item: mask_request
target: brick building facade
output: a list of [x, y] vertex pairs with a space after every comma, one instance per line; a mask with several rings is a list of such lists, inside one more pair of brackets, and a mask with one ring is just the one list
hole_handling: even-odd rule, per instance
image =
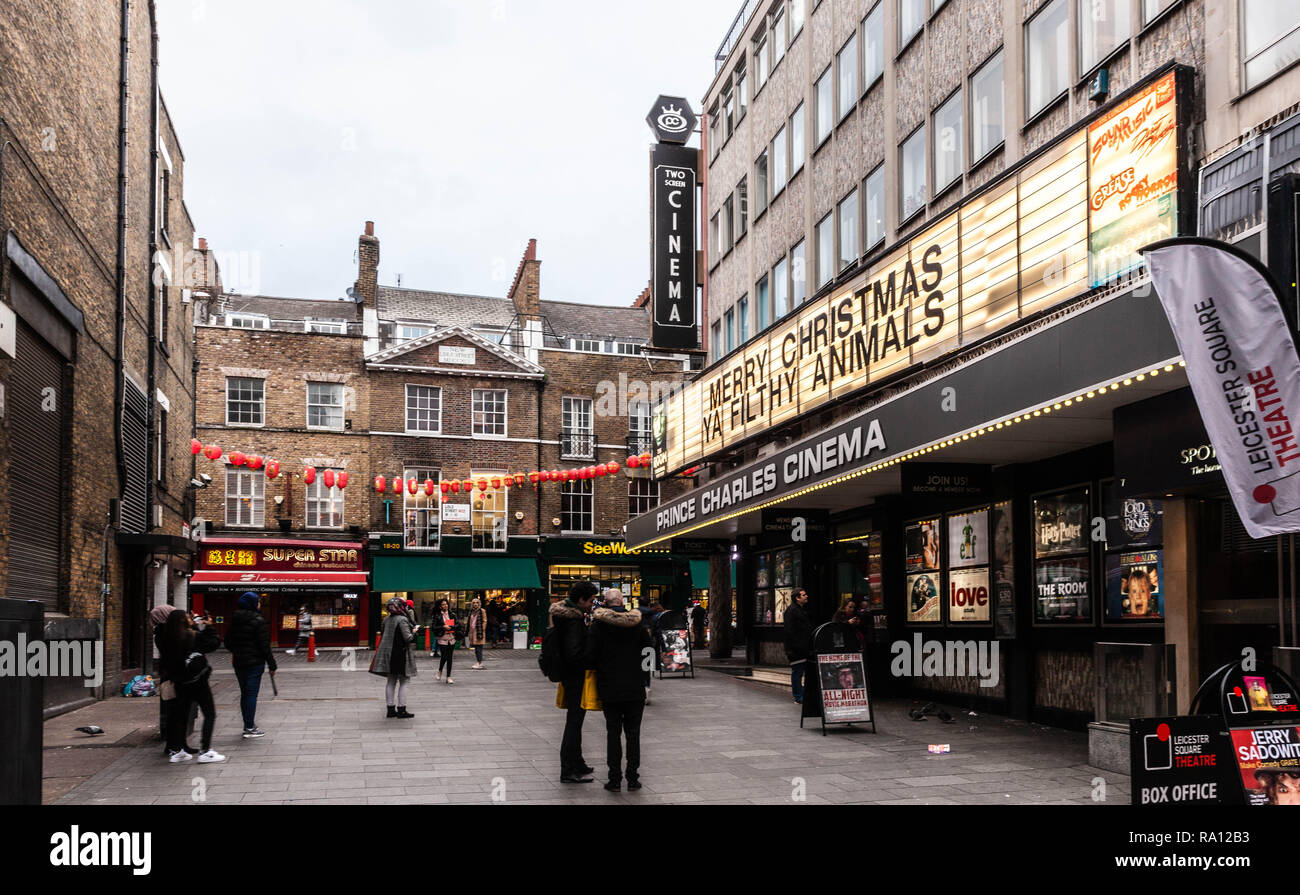
[[[0, 586], [7, 597], [41, 601], [47, 638], [104, 639], [104, 691], [111, 692], [123, 673], [147, 665], [146, 615], [155, 603], [184, 599], [189, 546], [181, 536], [189, 511], [190, 462], [183, 449], [192, 426], [192, 349], [187, 315], [194, 229], [183, 201], [184, 157], [158, 86], [156, 26], [152, 1], [120, 4], [18, 0], [0, 7], [0, 53], [5, 73], [0, 89], [0, 290], [12, 343], [0, 356], [5, 408], [0, 426]], [[47, 680], [46, 711], [69, 707], [96, 694], [79, 680]]]
[[[627, 557], [619, 548], [623, 523], [679, 486], [632, 471], [564, 483], [520, 483], [481, 491], [477, 481], [626, 462], [630, 453], [649, 452], [650, 398], [682, 383], [689, 359], [648, 350], [649, 318], [645, 307], [606, 307], [543, 301], [535, 240], [529, 243], [507, 297], [467, 296], [378, 285], [379, 243], [369, 222], [359, 244], [359, 276], [348, 300], [330, 302], [221, 294], [197, 303], [198, 439], [226, 451], [216, 464], [201, 458], [214, 481], [198, 495], [198, 515], [209, 521], [208, 537], [263, 545], [285, 541], [366, 543], [371, 590], [354, 605], [342, 596], [348, 588], [286, 591], [284, 606], [303, 596], [320, 601], [319, 614], [361, 615], [355, 637], [371, 638], [384, 594], [406, 593], [426, 612], [437, 593], [460, 605], [476, 595], [524, 601], [541, 617], [553, 565], [573, 574], [598, 571], [575, 558], [595, 555], [620, 559], [615, 580], [640, 592], [643, 576], [659, 597], [685, 599], [690, 587], [664, 556], [652, 555], [653, 574], [639, 575], [647, 557]], [[341, 503], [341, 516], [313, 517], [302, 475], [308, 467], [349, 472], [348, 488], [331, 496]], [[283, 470], [276, 481], [230, 466], [230, 450], [280, 459]], [[217, 577], [206, 567], [196, 576], [196, 593]], [[442, 500], [444, 481], [458, 488]], [[397, 483], [417, 482], [417, 495]], [[424, 495], [426, 481], [433, 481], [434, 497]], [[386, 480], [383, 494], [374, 485], [379, 475]], [[228, 600], [234, 589], [215, 588]]]

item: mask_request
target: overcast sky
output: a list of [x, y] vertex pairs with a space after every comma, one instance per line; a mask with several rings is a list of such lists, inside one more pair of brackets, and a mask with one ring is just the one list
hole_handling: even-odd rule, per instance
[[713, 75], [713, 56], [741, 5], [740, 0], [546, 0], [159, 0], [161, 86], [185, 155], [185, 200], [200, 235], [220, 254], [225, 284], [247, 293], [310, 298], [339, 298], [356, 279], [355, 250], [365, 220], [374, 220], [381, 245], [380, 283], [443, 291], [504, 296], [529, 237], [538, 238], [543, 299], [630, 305], [649, 280], [647, 113], [658, 94], [687, 96], [696, 108]]

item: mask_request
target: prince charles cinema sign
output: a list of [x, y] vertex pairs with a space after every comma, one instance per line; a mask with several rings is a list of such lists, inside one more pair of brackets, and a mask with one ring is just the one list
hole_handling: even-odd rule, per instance
[[1184, 127], [1187, 70], [1172, 67], [1139, 86], [1105, 115], [1068, 133], [885, 254], [845, 283], [837, 284], [714, 365], [690, 385], [656, 406], [654, 475], [661, 478], [844, 397], [991, 336], [1079, 295], [1142, 262], [1135, 249], [1151, 237], [1176, 232], [1184, 209], [1177, 192], [1190, 180], [1178, 137]]

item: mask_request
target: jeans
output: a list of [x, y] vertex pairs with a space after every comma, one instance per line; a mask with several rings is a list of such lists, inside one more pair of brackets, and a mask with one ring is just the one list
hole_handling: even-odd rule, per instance
[[610, 782], [620, 782], [622, 778], [622, 748], [621, 737], [625, 733], [627, 741], [627, 757], [626, 776], [629, 781], [637, 781], [640, 761], [640, 730], [644, 707], [644, 700], [603, 704], [607, 733], [607, 760]]
[[577, 776], [586, 763], [582, 755], [582, 728], [586, 712], [581, 706], [581, 701], [584, 679], [580, 677], [563, 682], [567, 704], [566, 721], [561, 744], [561, 776]]
[[[195, 707], [202, 712], [203, 716], [200, 738], [200, 752], [206, 752], [210, 750], [212, 736], [215, 724], [215, 711], [214, 702], [209, 682], [205, 680], [199, 684], [186, 688], [183, 697], [190, 705]], [[187, 709], [180, 723], [188, 727], [191, 722], [190, 716], [194, 709]], [[181, 741], [183, 745], [187, 738], [182, 735]]]
[[261, 682], [265, 669], [265, 663], [255, 665], [235, 668], [240, 690], [240, 705], [244, 729], [250, 730], [256, 727], [255, 716], [258, 696]]
[[476, 659], [476, 663], [481, 664], [483, 657], [483, 651], [484, 647], [480, 644], [473, 647], [475, 654]]
[[804, 692], [804, 687], [806, 660], [801, 660], [791, 666], [791, 680], [794, 699], [797, 703], [802, 703]]
[[191, 704], [191, 697], [178, 688], [176, 698], [166, 701], [166, 726], [165, 735], [167, 752], [174, 753], [186, 749], [186, 730]]

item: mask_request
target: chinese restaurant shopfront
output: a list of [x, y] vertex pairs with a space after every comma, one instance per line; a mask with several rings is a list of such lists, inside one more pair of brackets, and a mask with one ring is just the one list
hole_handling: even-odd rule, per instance
[[629, 551], [624, 541], [574, 537], [554, 537], [547, 539], [542, 548], [550, 601], [566, 598], [571, 587], [580, 581], [589, 581], [603, 589], [613, 587], [621, 589], [628, 608], [638, 608], [658, 602], [668, 609], [684, 606], [691, 587], [689, 565], [683, 562], [675, 564], [666, 547]]
[[262, 596], [262, 612], [271, 625], [273, 646], [294, 646], [298, 637], [298, 614], [304, 605], [310, 608], [317, 647], [354, 647], [365, 644], [368, 634], [369, 597], [362, 542], [316, 540], [210, 537], [201, 542], [191, 586], [194, 611], [211, 613], [223, 640], [241, 594], [251, 591]]
[[[813, 623], [827, 622], [848, 597], [854, 600], [877, 692], [930, 697], [1077, 728], [1094, 719], [1099, 682], [1113, 694], [1160, 686], [1122, 650], [1097, 667], [1098, 644], [1172, 645], [1177, 659], [1169, 676], [1183, 710], [1196, 688], [1200, 666], [1227, 661], [1237, 638], [1227, 636], [1205, 657], [1198, 622], [1198, 560], [1210, 516], [1188, 495], [1127, 481], [1124, 420], [1134, 406], [1187, 388], [1177, 343], [1135, 250], [1158, 239], [1193, 232], [1191, 175], [1185, 153], [1190, 73], [1170, 66], [1139, 84], [1081, 126], [1044, 147], [916, 234], [842, 277], [783, 322], [761, 333], [656, 408], [655, 474], [662, 477], [727, 455], [747, 460], [627, 524], [628, 547], [667, 546], [680, 537], [724, 540], [739, 558], [735, 599], [751, 662], [784, 666], [782, 618], [792, 590], [808, 589]], [[1138, 147], [1133, 121], [1159, 122], [1153, 145]], [[953, 643], [970, 644], [971, 666], [953, 666]], [[1140, 189], [1122, 192], [1129, 180], [1112, 175], [1134, 168]]]

